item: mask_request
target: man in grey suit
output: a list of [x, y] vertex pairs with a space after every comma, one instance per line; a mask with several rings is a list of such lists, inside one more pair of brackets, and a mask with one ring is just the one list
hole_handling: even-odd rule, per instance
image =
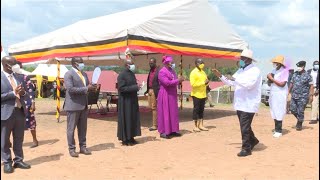
[[75, 128], [77, 127], [80, 150], [80, 153], [87, 155], [89, 155], [92, 153], [87, 149], [86, 144], [87, 123], [88, 107], [88, 102], [87, 95], [89, 91], [94, 91], [96, 88], [96, 86], [91, 85], [85, 72], [82, 72], [84, 66], [82, 57], [73, 57], [71, 61], [72, 67], [64, 76], [64, 85], [66, 89], [66, 94], [64, 103], [63, 107], [67, 114], [67, 138], [69, 149], [69, 153], [71, 157], [79, 157], [78, 153], [74, 150], [76, 149], [74, 135]]
[[[23, 75], [13, 73], [13, 69], [19, 66], [15, 58], [10, 56], [6, 56], [2, 58], [3, 71], [1, 71], [1, 154], [2, 160], [4, 164], [4, 173], [12, 173], [15, 168], [29, 169], [31, 166], [23, 162], [23, 151], [22, 146], [24, 138], [25, 120], [25, 116], [24, 112], [25, 108], [24, 96], [26, 95], [25, 89], [26, 87], [26, 83], [24, 80]], [[14, 165], [12, 167], [12, 159], [10, 147], [9, 142], [11, 131], [13, 136], [13, 151], [15, 155], [14, 161]]]

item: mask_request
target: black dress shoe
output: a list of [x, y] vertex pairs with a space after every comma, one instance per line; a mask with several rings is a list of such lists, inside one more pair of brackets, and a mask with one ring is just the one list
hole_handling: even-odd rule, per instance
[[22, 161], [20, 162], [15, 162], [13, 167], [16, 168], [26, 169], [30, 169], [32, 167], [30, 165], [25, 163]]
[[127, 146], [129, 145], [128, 141], [122, 141], [122, 145]]
[[80, 151], [81, 154], [89, 155], [93, 154], [86, 148], [81, 148]]
[[168, 135], [164, 134], [160, 134], [160, 137], [166, 139], [170, 139], [170, 137]]
[[153, 126], [149, 128], [149, 131], [153, 131], [157, 130], [157, 128]]
[[236, 155], [240, 157], [244, 157], [250, 155], [251, 155], [251, 151], [246, 150], [242, 150]]
[[138, 144], [138, 142], [133, 138], [129, 140], [129, 143], [134, 144]]
[[178, 137], [182, 136], [180, 133], [174, 132], [170, 134], [171, 136]]
[[302, 122], [297, 122], [296, 126], [296, 130], [299, 131], [303, 130], [302, 129]]
[[71, 151], [69, 151], [70, 156], [73, 157], [79, 157], [78, 153], [77, 153], [73, 150]]
[[259, 142], [260, 141], [256, 138], [255, 138], [252, 143], [251, 146], [251, 150], [253, 150], [254, 146], [256, 146]]
[[14, 170], [11, 163], [9, 164], [4, 164], [4, 169], [3, 167], [4, 173], [9, 174], [9, 173], [13, 173]]

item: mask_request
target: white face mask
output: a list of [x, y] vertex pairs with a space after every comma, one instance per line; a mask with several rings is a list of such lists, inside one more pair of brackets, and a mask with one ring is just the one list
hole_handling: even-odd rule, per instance
[[276, 69], [278, 67], [276, 63], [273, 63], [273, 68]]
[[319, 65], [314, 65], [314, 69], [317, 70], [319, 69]]
[[299, 72], [303, 71], [303, 67], [297, 67], [297, 71]]
[[131, 65], [129, 65], [129, 70], [133, 72], [135, 71], [135, 65], [133, 64]]
[[172, 65], [171, 63], [171, 68], [174, 69], [175, 69], [175, 63], [173, 63]]
[[83, 70], [85, 66], [84, 63], [77, 63], [78, 68], [81, 72]]
[[18, 64], [16, 64], [12, 66], [11, 69], [14, 73], [20, 73], [20, 65]]

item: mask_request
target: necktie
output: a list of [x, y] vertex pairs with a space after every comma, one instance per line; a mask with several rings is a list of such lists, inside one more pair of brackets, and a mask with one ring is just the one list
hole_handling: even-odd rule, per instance
[[86, 86], [84, 77], [83, 76], [81, 72], [79, 71], [77, 72], [81, 79], [84, 85], [85, 86]]
[[[13, 89], [14, 90], [15, 90], [17, 86], [14, 80], [13, 75], [9, 75], [10, 83]], [[20, 107], [22, 106], [20, 100], [20, 95], [18, 94], [16, 94], [16, 105], [18, 108], [22, 108]]]

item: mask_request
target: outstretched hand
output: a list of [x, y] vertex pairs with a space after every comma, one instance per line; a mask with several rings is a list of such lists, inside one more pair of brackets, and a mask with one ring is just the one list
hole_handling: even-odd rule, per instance
[[220, 70], [218, 70], [214, 68], [210, 70], [212, 71], [212, 73], [216, 76], [220, 78], [222, 75], [219, 71]]

